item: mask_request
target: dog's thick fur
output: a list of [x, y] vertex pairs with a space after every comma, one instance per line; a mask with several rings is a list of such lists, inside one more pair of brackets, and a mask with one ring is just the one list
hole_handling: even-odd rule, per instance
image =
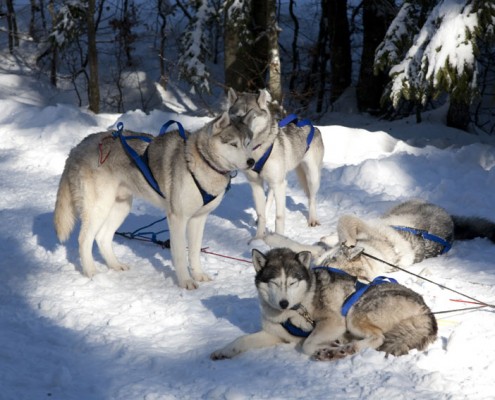
[[[251, 155], [251, 132], [245, 127], [231, 122], [227, 113], [225, 113], [189, 136], [185, 142], [176, 131], [154, 138], [149, 145], [138, 139], [130, 139], [129, 143], [141, 156], [147, 148], [148, 163], [151, 171], [159, 186], [164, 198], [154, 191], [124, 149], [119, 139], [113, 137], [111, 132], [102, 132], [89, 135], [70, 152], [60, 181], [55, 208], [54, 221], [57, 234], [62, 242], [68, 239], [77, 217], [81, 218], [81, 229], [79, 235], [79, 250], [83, 273], [91, 278], [96, 272], [92, 249], [95, 238], [107, 266], [115, 270], [128, 270], [127, 266], [118, 261], [112, 249], [112, 239], [115, 232], [130, 212], [133, 196], [139, 196], [166, 211], [171, 238], [171, 254], [179, 285], [189, 289], [197, 288], [197, 281], [211, 280], [202, 270], [200, 263], [200, 251], [206, 216], [219, 205], [230, 181], [230, 171], [252, 167], [254, 161]], [[205, 206], [194, 177], [205, 192], [217, 197]], [[187, 267], [187, 245], [189, 249], [190, 274]], [[136, 134], [131, 132], [125, 132], [126, 136]]]
[[252, 188], [257, 218], [257, 228], [255, 237], [260, 238], [265, 234], [266, 226], [266, 213], [267, 201], [264, 189], [264, 181], [269, 185], [268, 205], [274, 197], [276, 209], [275, 232], [283, 235], [285, 226], [286, 190], [286, 176], [289, 171], [295, 169], [301, 184], [308, 198], [308, 222], [309, 226], [319, 225], [316, 213], [316, 196], [319, 189], [324, 148], [320, 131], [316, 127], [313, 139], [308, 150], [306, 140], [310, 130], [310, 126], [298, 127], [292, 123], [282, 129], [278, 125], [278, 121], [270, 107], [271, 98], [269, 92], [262, 89], [259, 94], [249, 93], [237, 93], [231, 88], [228, 92], [229, 112], [230, 116], [240, 118], [251, 130], [253, 134], [253, 157], [257, 162], [273, 144], [273, 150], [260, 173], [250, 170], [245, 171]]
[[[211, 358], [215, 360], [230, 358], [251, 349], [267, 347], [281, 343], [295, 342], [300, 344], [303, 352], [316, 360], [331, 360], [341, 358], [368, 348], [380, 350], [392, 355], [403, 355], [414, 349], [423, 350], [436, 339], [437, 323], [430, 310], [419, 294], [399, 284], [385, 283], [370, 287], [350, 309], [346, 317], [341, 314], [341, 307], [348, 296], [354, 292], [356, 279], [350, 275], [337, 273], [326, 269], [310, 269], [311, 254], [307, 252], [296, 253], [288, 249], [279, 248], [271, 250], [265, 255], [257, 250], [253, 249], [253, 261], [256, 272], [255, 284], [258, 291], [262, 317], [262, 330], [256, 333], [242, 336], [223, 348], [212, 353]], [[299, 328], [312, 333], [306, 338], [292, 335], [281, 324], [288, 320]], [[343, 341], [350, 335], [353, 339], [347, 343]]]
[[270, 234], [264, 238], [265, 242], [272, 247], [288, 247], [295, 251], [301, 251], [306, 250], [312, 253], [315, 265], [330, 266], [342, 269], [351, 274], [370, 281], [375, 277], [387, 272], [395, 271], [392, 267], [380, 261], [367, 257], [366, 253], [399, 267], [406, 267], [430, 257], [434, 257], [442, 253], [444, 247], [438, 243], [407, 232], [395, 229], [391, 226], [401, 226], [426, 231], [451, 243], [455, 240], [465, 240], [480, 237], [488, 238], [495, 243], [495, 223], [481, 218], [452, 216], [439, 206], [420, 200], [410, 200], [393, 207], [379, 219], [366, 221], [353, 215], [344, 215], [339, 219], [336, 234], [322, 238], [320, 243], [312, 246], [308, 246], [289, 239], [280, 235]]

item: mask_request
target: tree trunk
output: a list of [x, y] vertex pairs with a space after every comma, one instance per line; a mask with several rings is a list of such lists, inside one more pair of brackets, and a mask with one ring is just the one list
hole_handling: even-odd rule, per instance
[[349, 26], [347, 15], [347, 0], [322, 0], [322, 8], [326, 14], [329, 24], [330, 55], [331, 69], [331, 103], [335, 102], [346, 89], [350, 86], [351, 82], [352, 65]]
[[245, 7], [242, 12], [234, 14], [231, 9], [239, 6], [240, 2], [229, 0], [225, 7], [225, 24], [224, 39], [225, 53], [224, 58], [225, 80], [226, 86], [239, 91], [254, 91], [267, 87], [266, 78], [269, 72], [275, 92], [279, 92], [280, 68], [278, 53], [278, 32], [275, 20], [276, 0], [251, 0], [250, 7]]
[[8, 38], [9, 52], [13, 55], [14, 47], [19, 47], [19, 42], [17, 25], [15, 11], [13, 3], [13, 0], [6, 0], [7, 9], [7, 13], [8, 33]]
[[281, 104], [283, 95], [282, 93], [281, 66], [278, 42], [278, 36], [279, 30], [277, 22], [276, 9], [276, 5], [275, 0], [270, 0], [268, 6], [268, 15], [266, 28], [266, 33], [268, 37], [269, 59], [269, 74], [268, 87], [273, 99], [274, 100]]
[[451, 98], [449, 107], [447, 115], [447, 126], [455, 128], [466, 131], [468, 131], [470, 120], [469, 104], [468, 104], [461, 100], [455, 100]]
[[248, 30], [247, 25], [246, 16], [234, 16], [230, 18], [231, 8], [235, 0], [229, 0], [226, 4], [224, 18], [225, 22], [224, 35], [224, 60], [225, 82], [226, 87], [230, 87], [238, 91], [246, 91], [250, 86], [250, 71], [248, 58], [250, 52], [246, 43], [241, 39], [243, 31]]
[[88, 61], [89, 69], [88, 92], [89, 109], [95, 113], [99, 113], [99, 105], [100, 99], [99, 90], [98, 67], [98, 59], [96, 41], [96, 32], [94, 20], [95, 6], [95, 0], [88, 0], [87, 22], [88, 36]]
[[363, 46], [358, 83], [356, 88], [357, 102], [359, 110], [373, 113], [377, 113], [380, 109], [380, 103], [382, 95], [386, 85], [389, 80], [388, 73], [384, 71], [377, 74], [374, 73], [374, 66], [375, 50], [382, 41], [390, 24], [395, 16], [397, 11], [393, 0], [383, 0], [379, 3], [375, 0], [363, 0]]

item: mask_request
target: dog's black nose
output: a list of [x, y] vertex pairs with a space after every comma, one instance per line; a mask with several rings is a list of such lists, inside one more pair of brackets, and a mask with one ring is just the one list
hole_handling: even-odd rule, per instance
[[281, 300], [279, 303], [279, 304], [282, 309], [286, 309], [288, 307], [289, 303], [288, 301], [284, 299], [285, 300]]
[[248, 167], [252, 167], [255, 163], [255, 160], [253, 158], [249, 158], [247, 161], [247, 163]]

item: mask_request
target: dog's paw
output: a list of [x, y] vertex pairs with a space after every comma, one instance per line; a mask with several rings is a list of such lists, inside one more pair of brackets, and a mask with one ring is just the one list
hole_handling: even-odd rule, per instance
[[127, 271], [131, 268], [128, 265], [119, 263], [119, 264], [114, 265], [110, 265], [109, 267], [114, 270], [117, 271]]
[[343, 346], [339, 344], [341, 343], [337, 341], [331, 343], [330, 347], [326, 347], [318, 350], [312, 355], [312, 359], [316, 361], [331, 361], [341, 359], [353, 354], [356, 352], [354, 345], [345, 345]]
[[320, 225], [320, 222], [318, 220], [314, 219], [315, 220], [309, 220], [308, 222], [308, 226], [311, 227], [315, 227]]
[[197, 282], [194, 279], [190, 278], [180, 282], [179, 281], [179, 286], [188, 290], [194, 290], [198, 288], [199, 286]]
[[210, 359], [214, 361], [222, 360], [231, 358], [231, 356], [230, 356], [222, 351], [223, 350], [217, 350], [210, 355]]
[[203, 272], [194, 273], [193, 271], [193, 278], [195, 281], [202, 282], [207, 282], [212, 281], [212, 278], [207, 274]]

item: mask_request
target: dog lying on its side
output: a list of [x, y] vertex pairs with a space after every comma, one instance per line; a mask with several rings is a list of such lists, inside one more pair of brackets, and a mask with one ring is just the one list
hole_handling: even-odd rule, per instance
[[[172, 131], [157, 137], [142, 134], [150, 143], [136, 138], [136, 134], [126, 131], [122, 133], [127, 139], [130, 146], [148, 166], [160, 192], [153, 189], [124, 148], [122, 142], [110, 132], [96, 133], [88, 136], [70, 152], [60, 181], [54, 215], [54, 221], [57, 234], [61, 241], [68, 239], [77, 217], [81, 218], [81, 229], [79, 235], [79, 250], [83, 271], [86, 276], [91, 277], [97, 272], [91, 250], [95, 239], [107, 266], [115, 270], [128, 270], [127, 266], [118, 261], [112, 249], [112, 241], [114, 234], [131, 210], [133, 196], [139, 196], [166, 211], [170, 233], [171, 251], [173, 265], [176, 271], [179, 286], [189, 289], [197, 289], [197, 281], [207, 281], [211, 279], [202, 270], [200, 262], [201, 245], [206, 218], [220, 203], [229, 185], [232, 171], [253, 167], [254, 161], [251, 156], [251, 133], [248, 128], [239, 123], [230, 122], [229, 114], [225, 113], [194, 133], [182, 136], [178, 131]], [[188, 270], [187, 247], [189, 248], [189, 260], [191, 275]]]
[[[256, 333], [245, 335], [211, 354], [213, 360], [230, 358], [251, 349], [262, 348], [282, 343], [296, 342], [300, 344], [303, 352], [316, 360], [332, 360], [356, 353], [370, 347], [396, 356], [406, 354], [412, 349], [423, 350], [437, 338], [437, 324], [435, 318], [419, 294], [397, 283], [383, 283], [370, 286], [358, 300], [351, 306], [344, 317], [342, 307], [346, 300], [356, 289], [356, 278], [342, 272], [324, 268], [310, 269], [311, 254], [307, 252], [296, 253], [288, 249], [279, 248], [271, 250], [265, 255], [257, 250], [253, 249], [253, 261], [256, 272], [255, 283], [260, 301], [262, 318], [262, 330]], [[347, 343], [343, 342], [347, 331], [354, 339]]]
[[305, 245], [276, 234], [267, 234], [263, 240], [271, 247], [288, 247], [295, 251], [311, 251], [315, 265], [336, 267], [369, 282], [375, 277], [396, 270], [392, 267], [365, 254], [370, 255], [399, 267], [406, 267], [423, 260], [447, 252], [454, 240], [466, 240], [484, 236], [495, 243], [495, 223], [484, 218], [452, 216], [439, 206], [420, 200], [409, 200], [392, 208], [377, 220], [364, 220], [353, 215], [344, 215], [338, 219], [337, 234], [322, 238], [320, 243], [313, 245]]

